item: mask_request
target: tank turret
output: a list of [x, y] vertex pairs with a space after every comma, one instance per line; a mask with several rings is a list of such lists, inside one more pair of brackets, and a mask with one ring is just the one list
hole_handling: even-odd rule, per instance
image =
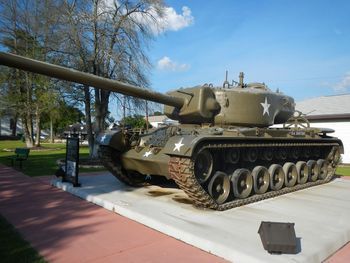
[[[221, 88], [208, 85], [180, 89], [163, 94], [113, 80], [103, 78], [83, 72], [6, 53], [0, 51], [0, 64], [36, 73], [145, 99], [164, 104], [166, 116], [179, 121], [179, 125], [162, 127], [145, 133], [121, 129], [107, 131], [98, 135], [99, 153], [102, 162], [113, 175], [126, 184], [134, 186], [142, 186], [150, 178], [164, 177], [173, 180], [188, 196], [190, 202], [197, 206], [220, 210], [228, 209], [329, 182], [332, 178], [340, 159], [340, 154], [344, 153], [342, 142], [337, 138], [329, 136], [330, 129], [312, 128], [305, 117], [300, 113], [294, 115], [294, 99], [279, 92], [273, 92], [263, 83], [244, 83], [244, 74], [240, 73], [238, 82], [231, 84], [226, 80]], [[272, 124], [284, 124], [275, 129]]]

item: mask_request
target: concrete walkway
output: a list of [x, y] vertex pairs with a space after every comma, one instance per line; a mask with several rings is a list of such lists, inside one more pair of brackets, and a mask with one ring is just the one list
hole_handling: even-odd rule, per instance
[[32, 244], [35, 249], [50, 262], [179, 262], [225, 262], [224, 260], [140, 224], [99, 207], [49, 185], [49, 178], [30, 178], [19, 172], [5, 166], [0, 165], [0, 214], [16, 227], [23, 237]]
[[[30, 178], [11, 168], [0, 165], [0, 213], [19, 230], [23, 237], [27, 240], [50, 262], [226, 262], [222, 259], [212, 255], [142, 225], [131, 220], [80, 199], [49, 185], [50, 177], [44, 177]], [[350, 262], [350, 245], [347, 244], [325, 262]]]

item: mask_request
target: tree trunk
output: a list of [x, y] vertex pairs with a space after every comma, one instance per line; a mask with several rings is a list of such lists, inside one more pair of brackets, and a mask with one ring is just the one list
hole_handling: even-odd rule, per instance
[[89, 154], [90, 158], [98, 157], [95, 154], [94, 150], [95, 146], [94, 143], [95, 141], [92, 129], [91, 112], [91, 100], [90, 91], [88, 86], [84, 86], [85, 107], [86, 125], [87, 134], [89, 147]]
[[[96, 113], [95, 120], [96, 124], [95, 122], [96, 127], [95, 128], [95, 134], [97, 137], [97, 135], [105, 130], [105, 122], [108, 112], [108, 108], [109, 96], [110, 92], [105, 91], [95, 88], [95, 115]], [[94, 156], [97, 156], [98, 145], [94, 145], [94, 152], [95, 150]]]
[[51, 116], [50, 119], [50, 142], [53, 143], [54, 143], [53, 127], [53, 121]]
[[33, 140], [31, 126], [30, 122], [27, 117], [28, 116], [24, 116], [22, 117], [22, 121], [24, 136], [26, 145], [28, 148], [32, 148], [33, 146]]
[[101, 90], [99, 89], [95, 89], [95, 98], [99, 98], [95, 100], [96, 123], [97, 127], [97, 132], [101, 132], [101, 131], [105, 130], [105, 122], [108, 112], [108, 105], [110, 92]]
[[40, 121], [40, 112], [38, 107], [40, 106], [36, 105], [35, 120], [36, 121], [35, 126], [36, 126], [35, 128], [36, 132], [35, 141], [35, 145], [36, 147], [40, 147], [40, 138], [41, 134]]
[[11, 132], [12, 136], [16, 136], [17, 126], [18, 117], [17, 113], [16, 113], [13, 119], [11, 120], [13, 120], [12, 123]]

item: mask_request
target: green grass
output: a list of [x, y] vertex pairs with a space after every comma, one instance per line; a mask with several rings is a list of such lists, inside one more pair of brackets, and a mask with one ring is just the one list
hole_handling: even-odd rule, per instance
[[346, 176], [350, 176], [350, 166], [341, 166], [337, 168], [336, 173], [337, 175]]
[[[30, 176], [34, 176], [53, 175], [58, 168], [57, 163], [56, 163], [58, 159], [64, 159], [66, 151], [66, 144], [56, 144], [42, 144], [42, 147], [46, 148], [47, 150], [36, 151], [34, 150], [31, 151], [27, 160], [23, 162], [23, 167], [22, 172]], [[0, 163], [10, 166], [12, 161], [8, 159], [9, 156], [13, 156], [15, 152], [8, 152], [3, 149], [13, 149], [17, 147], [26, 147], [25, 143], [18, 141], [0, 141]], [[80, 146], [80, 151], [79, 158], [87, 158], [89, 155], [89, 150], [87, 146]], [[105, 170], [102, 168], [82, 168], [78, 170], [81, 172], [87, 172], [98, 171]], [[17, 169], [20, 163], [16, 162]]]
[[13, 262], [20, 263], [24, 262], [39, 263], [43, 263], [47, 262], [44, 258], [40, 256], [36, 250], [32, 248], [30, 244], [22, 238], [12, 225], [10, 224], [0, 215], [0, 261], [3, 263], [15, 263]]

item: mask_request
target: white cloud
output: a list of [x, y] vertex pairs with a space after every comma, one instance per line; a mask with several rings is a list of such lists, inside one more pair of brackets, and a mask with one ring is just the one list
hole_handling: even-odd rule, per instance
[[[163, 7], [163, 15], [161, 16], [158, 14], [156, 5], [151, 5], [147, 11], [151, 15], [146, 15], [138, 12], [133, 14], [134, 19], [144, 24], [148, 25], [152, 32], [156, 35], [161, 34], [167, 31], [177, 31], [189, 26], [194, 23], [194, 17], [192, 16], [192, 12], [190, 8], [186, 6], [182, 6], [182, 13], [177, 13], [173, 7]], [[103, 0], [99, 2], [98, 11], [98, 15], [109, 15], [114, 12], [116, 3], [118, 6], [118, 1], [114, 0]], [[159, 23], [156, 25], [155, 21]]]
[[186, 64], [179, 64], [176, 62], [172, 61], [169, 57], [165, 56], [164, 57], [160, 59], [157, 63], [157, 65], [158, 69], [162, 70], [173, 71], [185, 71], [189, 69], [190, 67], [190, 65]]
[[165, 7], [164, 10], [164, 17], [160, 18], [159, 19], [160, 25], [161, 23], [162, 32], [167, 31], [177, 31], [181, 29], [189, 26], [193, 24], [194, 20], [194, 18], [192, 15], [191, 9], [187, 6], [183, 6], [182, 9], [182, 14], [177, 14], [173, 7]]
[[334, 85], [333, 88], [334, 91], [337, 92], [346, 92], [349, 87], [350, 89], [350, 72], [349, 72], [347, 73], [346, 73], [342, 80]]

